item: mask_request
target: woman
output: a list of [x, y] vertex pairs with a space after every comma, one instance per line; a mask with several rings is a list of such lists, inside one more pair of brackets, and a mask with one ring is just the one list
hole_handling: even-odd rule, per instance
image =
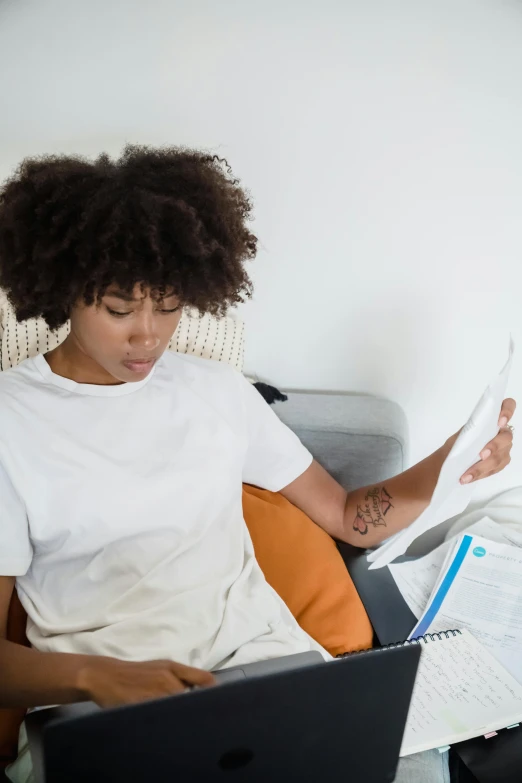
[[[358, 546], [371, 547], [411, 523], [428, 504], [442, 464], [456, 436], [418, 465], [385, 483], [347, 494], [312, 458], [293, 433], [281, 423], [250, 384], [226, 365], [165, 352], [185, 305], [218, 315], [250, 294], [251, 285], [243, 264], [256, 254], [256, 239], [247, 227], [252, 205], [223, 161], [196, 151], [128, 147], [117, 162], [103, 156], [93, 163], [78, 158], [58, 157], [25, 161], [0, 196], [0, 281], [21, 320], [40, 316], [54, 329], [71, 319], [71, 333], [59, 348], [0, 375], [0, 492], [4, 503], [0, 538], [0, 706], [30, 707], [92, 699], [104, 707], [136, 702], [212, 683], [211, 669], [314, 649], [329, 655], [301, 629], [261, 574], [242, 515], [241, 482], [279, 491], [333, 536]], [[402, 761], [397, 780], [447, 780], [447, 758], [433, 753]], [[509, 460], [512, 432], [503, 428], [469, 473], [475, 480], [502, 469]], [[30, 650], [5, 641], [6, 615], [15, 583], [29, 619]], [[27, 753], [8, 771], [12, 780], [27, 779]], [[500, 415], [505, 428], [514, 411], [514, 401], [507, 400]]]

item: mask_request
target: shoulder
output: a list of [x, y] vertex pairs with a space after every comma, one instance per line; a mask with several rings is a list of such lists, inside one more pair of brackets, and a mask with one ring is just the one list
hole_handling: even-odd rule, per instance
[[0, 372], [0, 442], [4, 445], [16, 439], [16, 433], [22, 431], [30, 431], [31, 425], [34, 421], [34, 416], [38, 417], [45, 403], [42, 394], [41, 376], [34, 365], [34, 360], [28, 359], [17, 366], [4, 371]]
[[42, 379], [37, 369], [35, 360], [31, 358], [25, 360], [16, 366], [0, 372], [0, 397], [7, 396], [16, 390], [25, 387], [33, 387], [38, 379]]
[[191, 400], [198, 398], [205, 406], [209, 407], [236, 427], [240, 423], [244, 427], [245, 409], [245, 395], [251, 385], [243, 375], [230, 365], [213, 360], [172, 352], [166, 352], [156, 369], [156, 383], [162, 386], [176, 385], [182, 394], [185, 389], [187, 405], [191, 405]]
[[178, 379], [204, 385], [210, 382], [221, 385], [235, 387], [243, 380], [243, 376], [234, 368], [226, 363], [171, 351], [166, 351], [162, 358], [161, 365], [157, 368], [158, 375], [168, 377], [172, 380]]

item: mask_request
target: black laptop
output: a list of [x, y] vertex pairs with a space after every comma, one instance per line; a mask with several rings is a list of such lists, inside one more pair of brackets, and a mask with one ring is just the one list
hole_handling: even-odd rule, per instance
[[351, 655], [334, 662], [315, 664], [284, 671], [227, 679], [220, 685], [136, 705], [100, 710], [87, 704], [37, 711], [26, 718], [37, 783], [196, 783], [290, 783], [317, 783], [340, 778], [355, 783], [383, 783], [394, 780], [402, 738], [421, 648], [413, 645]]

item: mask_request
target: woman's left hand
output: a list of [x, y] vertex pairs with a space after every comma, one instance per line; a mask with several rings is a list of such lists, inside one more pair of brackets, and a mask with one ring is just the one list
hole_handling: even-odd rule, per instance
[[513, 442], [513, 429], [508, 425], [516, 410], [516, 403], [514, 399], [509, 398], [503, 401], [498, 423], [500, 430], [496, 437], [484, 447], [480, 455], [481, 461], [472, 466], [460, 480], [463, 485], [494, 475], [504, 469], [509, 463], [511, 459], [510, 454]]

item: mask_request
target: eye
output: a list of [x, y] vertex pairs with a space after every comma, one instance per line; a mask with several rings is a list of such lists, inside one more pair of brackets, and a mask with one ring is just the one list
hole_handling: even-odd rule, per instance
[[172, 309], [162, 309], [159, 311], [163, 314], [172, 314], [180, 310], [180, 306], [178, 306]]
[[130, 314], [129, 312], [121, 312], [113, 310], [107, 306], [107, 311], [108, 311], [110, 315], [115, 317], [122, 318]]

